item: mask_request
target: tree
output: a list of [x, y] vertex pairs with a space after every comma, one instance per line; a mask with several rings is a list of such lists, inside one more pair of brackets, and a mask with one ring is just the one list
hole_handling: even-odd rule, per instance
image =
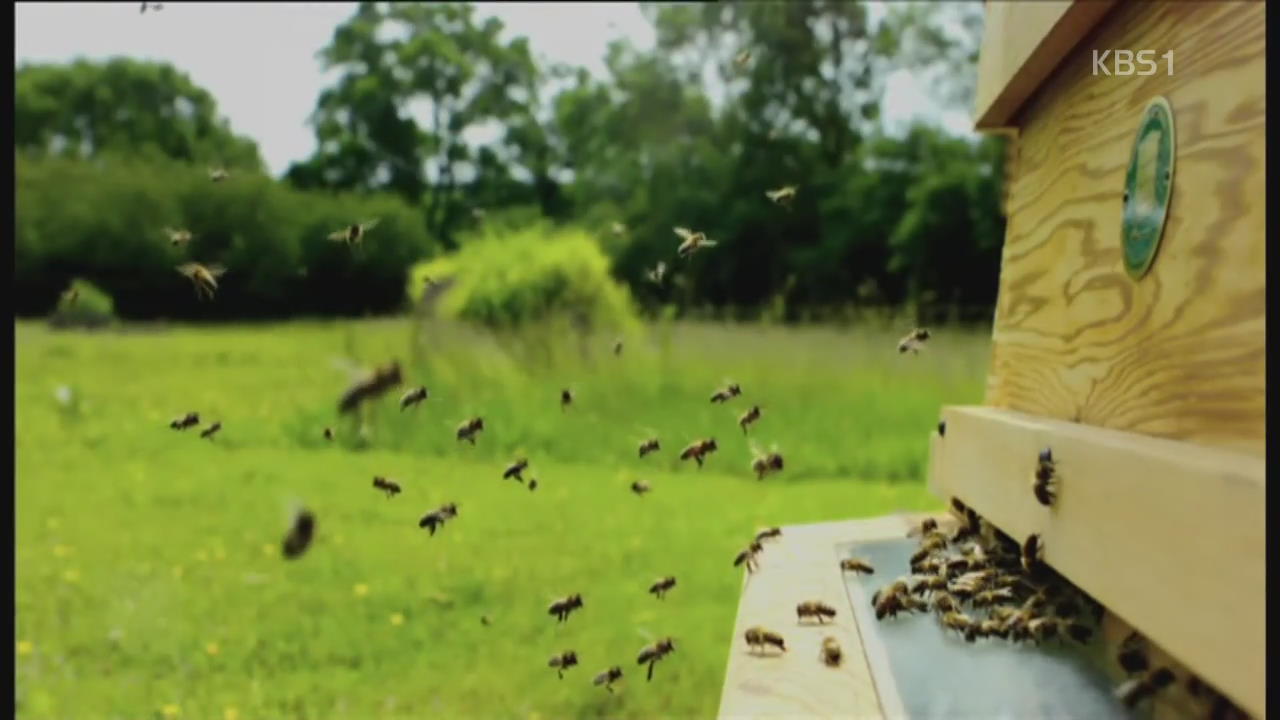
[[232, 132], [226, 120], [217, 116], [216, 102], [207, 91], [195, 85], [187, 75], [166, 64], [115, 57], [102, 63], [81, 59], [68, 64], [22, 64], [15, 73], [15, 147], [26, 154], [97, 158], [110, 155], [172, 159], [190, 163], [216, 164], [259, 173], [264, 167], [255, 142]]

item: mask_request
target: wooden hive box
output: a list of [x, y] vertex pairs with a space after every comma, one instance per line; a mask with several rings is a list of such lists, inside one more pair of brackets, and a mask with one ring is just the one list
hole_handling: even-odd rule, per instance
[[[1103, 634], [1112, 644], [1135, 628], [1153, 645], [1155, 660], [1207, 682], [1254, 718], [1265, 718], [1265, 4], [1261, 2], [989, 2], [979, 64], [975, 126], [1010, 138], [1006, 233], [984, 406], [943, 408], [946, 435], [930, 434], [930, 489], [942, 499], [958, 498], [1013, 538], [1040, 533], [1046, 562], [1107, 607]], [[768, 564], [744, 587], [720, 710], [721, 717], [902, 717], [901, 703], [871, 680], [875, 652], [863, 651], [857, 625], [834, 629], [852, 660], [837, 679], [817, 674], [810, 647], [800, 647], [778, 663], [752, 662], [741, 654], [741, 632], [765, 615], [789, 612], [799, 594], [826, 592], [843, 596], [831, 547], [856, 537], [900, 535], [908, 519], [885, 519], [783, 528], [783, 544], [766, 552]], [[1038, 453], [1047, 446], [1057, 462], [1059, 494], [1051, 508], [1038, 504], [1029, 488]], [[1156, 703], [1156, 717], [1196, 717], [1172, 699]]]

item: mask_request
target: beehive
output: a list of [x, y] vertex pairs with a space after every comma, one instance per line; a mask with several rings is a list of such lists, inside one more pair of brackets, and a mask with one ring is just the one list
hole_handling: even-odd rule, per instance
[[[1110, 641], [1136, 628], [1183, 677], [1194, 673], [1255, 718], [1265, 717], [1265, 4], [1260, 2], [1156, 3], [1079, 1], [987, 3], [975, 113], [977, 129], [1012, 138], [1006, 201], [1007, 225], [984, 406], [943, 408], [946, 435], [931, 434], [930, 488], [941, 498], [958, 497], [1015, 539], [1040, 532], [1046, 562], [1108, 607], [1104, 627]], [[839, 680], [815, 674], [807, 647], [778, 663], [752, 663], [731, 651], [721, 717], [814, 716], [898, 717], [902, 706], [868, 679], [875, 652], [862, 653], [858, 627], [842, 627], [839, 635], [853, 661]], [[742, 594], [736, 634], [773, 604], [793, 603], [796, 593], [836, 592], [831, 546], [858, 537], [901, 535], [903, 518], [782, 529], [787, 540]], [[1059, 498], [1051, 508], [1038, 505], [1029, 489], [1037, 454], [1048, 446], [1058, 461]], [[1183, 717], [1178, 707], [1157, 704], [1156, 716]], [[1151, 65], [1115, 63], [1117, 53]]]

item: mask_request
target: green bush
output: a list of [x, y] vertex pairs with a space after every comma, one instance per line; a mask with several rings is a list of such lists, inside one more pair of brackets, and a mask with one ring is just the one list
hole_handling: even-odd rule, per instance
[[[429, 255], [432, 247], [417, 211], [397, 199], [296, 191], [263, 175], [242, 174], [215, 185], [202, 168], [170, 162], [111, 157], [88, 160], [18, 157], [15, 280], [19, 314], [47, 314], [72, 277], [84, 277], [104, 289], [115, 301], [117, 313], [123, 318], [253, 318], [313, 314], [356, 314], [386, 312], [402, 307], [406, 274], [413, 263]], [[220, 264], [226, 267], [215, 302], [201, 302], [175, 267], [189, 261]], [[358, 250], [326, 239], [335, 228], [372, 218], [381, 220]], [[163, 228], [188, 228], [195, 237], [186, 247], [171, 247]]]
[[543, 222], [518, 231], [484, 233], [465, 243], [460, 251], [414, 268], [410, 291], [420, 298], [427, 277], [450, 286], [439, 302], [439, 313], [447, 318], [466, 321], [497, 329], [510, 328], [553, 319], [568, 319], [583, 331], [596, 330], [620, 331], [630, 329], [636, 323], [634, 309], [628, 291], [611, 277], [608, 259], [590, 234], [578, 229], [554, 229]]
[[102, 327], [110, 324], [115, 320], [114, 303], [111, 297], [88, 281], [78, 278], [73, 280], [68, 289], [74, 294], [61, 296], [49, 319], [52, 326], [59, 328], [82, 327]]

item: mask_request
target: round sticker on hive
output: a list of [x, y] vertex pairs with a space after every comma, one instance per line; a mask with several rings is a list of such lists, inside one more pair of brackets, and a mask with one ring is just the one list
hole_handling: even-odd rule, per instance
[[1172, 111], [1168, 101], [1161, 96], [1150, 102], [1142, 115], [1125, 179], [1122, 226], [1123, 259], [1126, 271], [1135, 281], [1144, 276], [1149, 269], [1157, 251], [1165, 223], [1172, 189], [1175, 151]]

